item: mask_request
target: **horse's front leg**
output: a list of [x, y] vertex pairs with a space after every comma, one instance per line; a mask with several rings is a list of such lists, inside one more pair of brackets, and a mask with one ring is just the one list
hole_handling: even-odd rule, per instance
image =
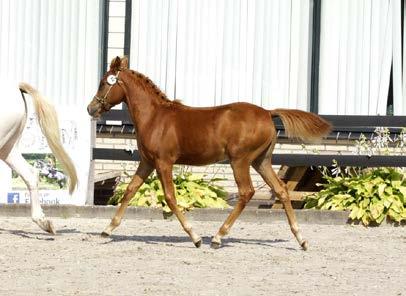
[[190, 237], [195, 246], [198, 248], [200, 247], [202, 242], [201, 237], [194, 232], [191, 226], [182, 212], [178, 209], [175, 194], [174, 186], [172, 177], [172, 173], [173, 163], [158, 161], [156, 164], [156, 169], [164, 190], [165, 195], [165, 199], [168, 205], [171, 210], [176, 216], [185, 231]]
[[52, 221], [47, 219], [44, 214], [40, 204], [38, 193], [38, 175], [33, 167], [28, 164], [19, 151], [14, 148], [10, 153], [5, 160], [6, 163], [22, 177], [28, 188], [30, 193], [31, 203], [31, 212], [32, 220], [43, 230], [52, 234], [56, 234], [54, 228]]
[[120, 225], [122, 218], [129, 203], [132, 197], [133, 197], [144, 182], [153, 171], [153, 166], [149, 165], [146, 161], [141, 160], [136, 172], [128, 186], [121, 201], [120, 205], [110, 223], [104, 230], [101, 235], [105, 237], [111, 235], [112, 231]]

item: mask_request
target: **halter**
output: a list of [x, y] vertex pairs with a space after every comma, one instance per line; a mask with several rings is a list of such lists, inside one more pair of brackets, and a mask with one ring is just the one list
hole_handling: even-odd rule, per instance
[[103, 97], [98, 97], [96, 94], [94, 97], [95, 100], [101, 104], [101, 105], [106, 111], [110, 109], [113, 105], [109, 103], [106, 99], [107, 99], [107, 96], [112, 88], [119, 80], [119, 76], [120, 70], [119, 72], [118, 70], [117, 75], [109, 75], [107, 78], [107, 82], [110, 86], [108, 90]]

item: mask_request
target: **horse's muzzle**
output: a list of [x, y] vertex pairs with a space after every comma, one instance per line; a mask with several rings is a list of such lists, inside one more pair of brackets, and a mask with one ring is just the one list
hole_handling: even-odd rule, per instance
[[100, 108], [99, 108], [98, 104], [94, 104], [90, 103], [87, 108], [87, 111], [89, 115], [93, 117], [97, 117], [98, 112]]

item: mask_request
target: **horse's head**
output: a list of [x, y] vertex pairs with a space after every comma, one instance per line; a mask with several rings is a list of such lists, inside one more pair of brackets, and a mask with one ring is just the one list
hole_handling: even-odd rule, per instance
[[93, 117], [99, 117], [103, 113], [109, 110], [114, 106], [122, 102], [125, 98], [125, 94], [120, 77], [120, 71], [128, 69], [128, 59], [125, 57], [121, 58], [117, 56], [117, 57], [112, 60], [109, 71], [104, 75], [100, 82], [98, 90], [96, 94], [92, 100], [89, 104], [87, 108], [89, 115]]

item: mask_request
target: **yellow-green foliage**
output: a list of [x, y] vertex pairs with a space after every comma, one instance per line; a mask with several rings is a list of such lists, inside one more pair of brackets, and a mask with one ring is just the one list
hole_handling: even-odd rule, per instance
[[[175, 186], [177, 203], [178, 207], [182, 210], [189, 210], [193, 208], [227, 208], [228, 205], [224, 199], [227, 195], [226, 191], [220, 186], [214, 184], [214, 182], [221, 179], [213, 179], [209, 181], [205, 181], [202, 176], [195, 175], [191, 173], [183, 173], [176, 176], [173, 181]], [[133, 206], [150, 207], [162, 207], [164, 212], [170, 212], [170, 210], [166, 203], [161, 183], [156, 176], [154, 176], [147, 179], [146, 181], [131, 200], [129, 204]], [[110, 199], [108, 203], [114, 205], [119, 204], [129, 183], [122, 183], [117, 186], [114, 195]]]
[[406, 173], [400, 169], [392, 168], [381, 168], [365, 171], [361, 174], [354, 176], [342, 176], [334, 177], [323, 175], [328, 183], [320, 185], [325, 188], [313, 195], [306, 196], [305, 201], [305, 208], [314, 208], [326, 210], [351, 210], [349, 217], [353, 220], [360, 220], [364, 225], [368, 225], [372, 222], [379, 224], [387, 217], [396, 222], [406, 221]]

